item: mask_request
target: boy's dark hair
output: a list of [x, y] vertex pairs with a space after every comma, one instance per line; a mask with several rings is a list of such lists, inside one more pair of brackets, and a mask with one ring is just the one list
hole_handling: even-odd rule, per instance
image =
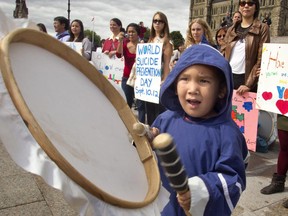
[[219, 69], [215, 67], [211, 66], [208, 66], [214, 69], [217, 77], [219, 80], [219, 92], [220, 94], [223, 93], [223, 97], [220, 97], [216, 103], [215, 106], [215, 111], [218, 112], [219, 112], [225, 103], [225, 102], [227, 95], [227, 88], [226, 79], [224, 73]]
[[212, 67], [216, 72], [216, 74], [219, 80], [220, 85], [220, 89], [223, 88], [227, 89], [225, 88], [227, 88], [226, 79], [225, 75], [224, 75], [223, 71], [222, 71], [219, 69], [212, 66], [209, 67]]
[[65, 24], [65, 30], [68, 30], [69, 28], [69, 20], [66, 18], [62, 16], [58, 16], [54, 18], [54, 21], [57, 21], [61, 24]]

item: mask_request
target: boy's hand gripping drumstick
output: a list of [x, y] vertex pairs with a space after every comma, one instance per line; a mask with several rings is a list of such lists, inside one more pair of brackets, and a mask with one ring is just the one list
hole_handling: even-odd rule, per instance
[[[188, 183], [188, 178], [185, 170], [180, 160], [180, 158], [174, 144], [173, 139], [169, 134], [165, 133], [158, 135], [160, 131], [156, 128], [150, 128], [149, 126], [142, 123], [136, 123], [133, 125], [133, 129], [138, 136], [142, 136], [146, 135], [150, 141], [153, 141], [153, 145], [152, 147], [156, 149], [156, 153], [161, 161], [161, 166], [165, 169], [165, 174], [169, 180], [172, 188], [179, 194], [185, 193], [189, 190]], [[191, 216], [188, 210], [184, 210], [187, 216]]]
[[[155, 137], [153, 141], [153, 146], [155, 149], [155, 151], [159, 158], [160, 159], [160, 163], [164, 170], [166, 176], [169, 180], [170, 181], [170, 185], [178, 194], [182, 194], [187, 192], [189, 190], [188, 183], [188, 177], [179, 156], [172, 138], [168, 133], [164, 133]], [[187, 216], [191, 216], [191, 215], [188, 210], [184, 210]]]
[[159, 130], [156, 128], [151, 128], [150, 126], [139, 122], [140, 123], [135, 123], [133, 126], [133, 130], [138, 136], [142, 136], [146, 135], [149, 141], [151, 142], [154, 138], [155, 137], [159, 134]]

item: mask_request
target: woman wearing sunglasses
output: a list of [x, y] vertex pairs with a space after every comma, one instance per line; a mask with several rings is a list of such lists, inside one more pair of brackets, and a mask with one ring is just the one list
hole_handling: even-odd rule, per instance
[[[161, 78], [162, 82], [165, 80], [168, 75], [170, 71], [170, 67], [169, 66], [172, 54], [173, 54], [173, 49], [172, 45], [170, 41], [170, 35], [168, 21], [167, 16], [162, 12], [157, 11], [153, 16], [152, 20], [152, 24], [150, 33], [150, 37], [148, 41], [148, 43], [161, 43], [163, 44], [162, 51], [162, 69]], [[145, 111], [146, 109], [147, 118], [147, 122], [150, 126], [151, 125], [159, 114], [164, 111], [164, 109], [162, 105], [149, 102], [144, 102], [138, 99], [137, 103], [138, 111], [138, 115], [139, 121], [144, 122], [145, 116]]]
[[270, 37], [269, 28], [267, 24], [263, 24], [258, 18], [260, 7], [259, 0], [239, 0], [239, 10], [242, 15], [242, 21], [234, 23], [228, 30], [225, 39], [224, 38], [225, 44], [221, 48], [222, 52], [227, 60], [229, 61], [232, 68], [233, 75], [234, 89], [236, 89], [238, 94], [242, 95], [246, 92], [257, 92], [257, 86], [258, 78], [256, 74], [258, 68], [260, 67], [262, 50], [263, 43], [270, 43]]
[[225, 42], [224, 41], [224, 39], [227, 31], [227, 27], [225, 26], [220, 28], [216, 31], [215, 39], [217, 47], [218, 51]]
[[170, 72], [169, 65], [169, 64], [173, 51], [172, 45], [170, 41], [168, 20], [165, 14], [161, 12], [156, 12], [153, 17], [152, 22], [150, 37], [148, 41], [148, 43], [163, 43], [162, 52], [163, 53], [162, 60], [163, 67], [162, 76], [162, 81], [164, 81], [169, 73]]

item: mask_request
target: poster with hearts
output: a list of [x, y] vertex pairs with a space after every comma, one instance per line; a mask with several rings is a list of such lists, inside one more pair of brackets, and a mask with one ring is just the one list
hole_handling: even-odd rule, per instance
[[288, 54], [288, 44], [274, 44], [270, 43], [268, 44], [264, 44], [263, 47], [262, 54], [261, 71], [258, 84], [257, 97], [257, 108], [263, 110], [283, 115], [288, 116]]

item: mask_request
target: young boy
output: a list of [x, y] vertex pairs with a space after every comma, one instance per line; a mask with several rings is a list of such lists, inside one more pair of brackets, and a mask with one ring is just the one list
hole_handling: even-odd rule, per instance
[[189, 47], [183, 54], [161, 87], [160, 100], [163, 105], [167, 110], [156, 118], [152, 126], [153, 131], [159, 131], [159, 133], [169, 133], [173, 138], [179, 155], [188, 175], [188, 183], [189, 189], [187, 193], [177, 195], [175, 191], [170, 187], [168, 179], [165, 175], [163, 169], [159, 163], [159, 167], [163, 186], [170, 192], [169, 202], [164, 208], [160, 215], [179, 216], [185, 214], [183, 209], [188, 210], [193, 216], [204, 215], [217, 215], [221, 216], [230, 215], [237, 203], [243, 190], [245, 190], [246, 184], [245, 169], [249, 154], [244, 137], [234, 122], [231, 118], [231, 101], [233, 88], [230, 65], [218, 51], [210, 46], [202, 44]]

